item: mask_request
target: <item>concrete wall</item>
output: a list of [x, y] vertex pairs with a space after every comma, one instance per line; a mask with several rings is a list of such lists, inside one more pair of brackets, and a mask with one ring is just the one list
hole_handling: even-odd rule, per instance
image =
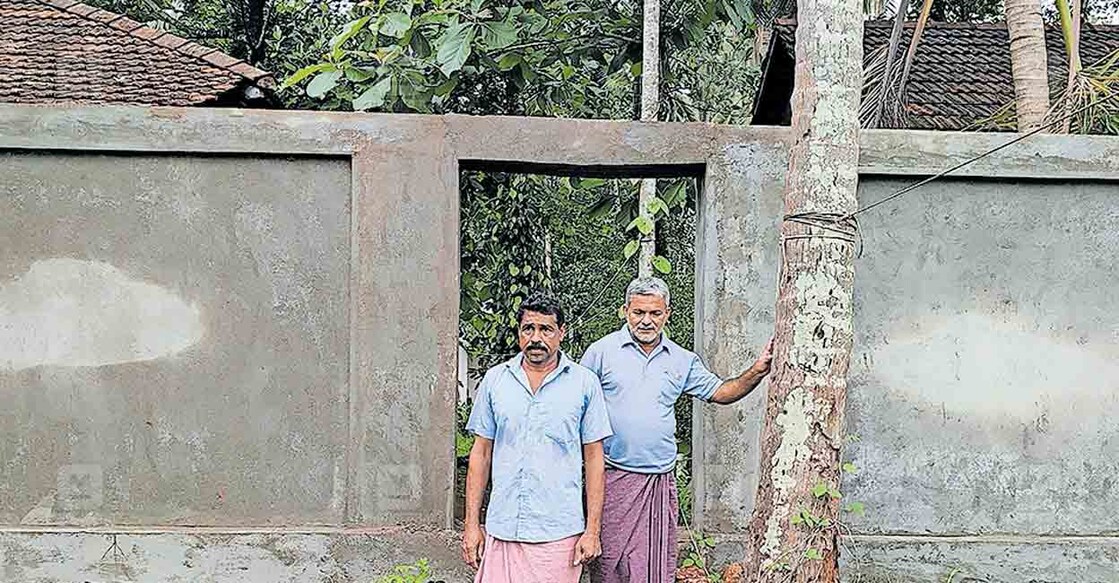
[[249, 525], [341, 522], [345, 440], [344, 405], [348, 373], [349, 169], [344, 160], [77, 154], [14, 152], [0, 155], [5, 178], [0, 190], [0, 389], [2, 439], [0, 443], [0, 521], [6, 524], [76, 525], [131, 524]]
[[[936, 182], [860, 217], [864, 253], [856, 262], [856, 339], [848, 397], [849, 444], [845, 456], [861, 469], [842, 484], [846, 499], [865, 503], [866, 515], [848, 517], [844, 574], [849, 581], [1119, 581], [1119, 518], [1107, 510], [1118, 502], [1115, 410], [1119, 405], [1119, 272], [1112, 254], [1119, 240], [1119, 174], [1115, 138], [1046, 138], [964, 170], [965, 177]], [[710, 164], [700, 239], [703, 273], [700, 343], [714, 368], [730, 375], [744, 367], [771, 328], [778, 247], [774, 235], [780, 215], [783, 157], [779, 145], [731, 145], [721, 152], [723, 162]], [[726, 534], [717, 552], [723, 560], [739, 557], [752, 506], [764, 395], [759, 393], [730, 408], [699, 407], [701, 527]], [[918, 179], [989, 148], [994, 137], [869, 131], [864, 137], [859, 198], [863, 206], [881, 199]]]
[[[715, 370], [732, 375], [750, 363], [772, 329], [786, 133], [781, 129], [562, 120], [109, 108], [0, 108], [0, 400], [0, 485], [0, 581], [366, 581], [398, 563], [428, 556], [446, 581], [467, 581], [451, 532], [453, 407], [456, 387], [459, 166], [631, 176], [700, 172], [705, 176], [697, 238], [697, 344]], [[1116, 501], [1114, 431], [1107, 422], [1115, 405], [1116, 271], [1108, 256], [1116, 241], [1119, 146], [1113, 139], [1042, 137], [1003, 152], [862, 219], [866, 251], [857, 265], [858, 332], [850, 395], [851, 458], [863, 469], [843, 486], [849, 498], [866, 502], [867, 516], [852, 520], [844, 569], [850, 581], [941, 581], [952, 574], [990, 581], [1111, 581], [1119, 523], [1104, 510]], [[737, 559], [752, 506], [763, 393], [732, 407], [697, 407], [696, 522], [720, 540], [719, 555]], [[1002, 143], [1004, 136], [867, 131], [862, 144], [863, 201]]]

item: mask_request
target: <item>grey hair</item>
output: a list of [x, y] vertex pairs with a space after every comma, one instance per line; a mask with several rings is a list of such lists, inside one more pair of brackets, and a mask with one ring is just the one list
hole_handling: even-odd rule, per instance
[[644, 277], [635, 279], [627, 286], [625, 297], [625, 304], [628, 305], [632, 296], [656, 295], [664, 298], [666, 306], [671, 306], [669, 287], [662, 279], [655, 277]]

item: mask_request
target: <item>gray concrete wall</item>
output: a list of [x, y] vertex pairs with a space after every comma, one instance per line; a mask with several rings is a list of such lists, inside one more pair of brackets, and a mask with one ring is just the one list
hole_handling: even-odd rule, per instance
[[[113, 108], [0, 107], [0, 400], [0, 488], [0, 581], [235, 581], [363, 581], [426, 555], [446, 581], [467, 581], [450, 531], [458, 287], [458, 167], [461, 162], [642, 177], [666, 165], [705, 169], [697, 243], [697, 345], [716, 371], [733, 375], [749, 364], [772, 330], [787, 133], [779, 129], [562, 120]], [[866, 516], [852, 520], [843, 572], [849, 581], [1112, 581], [1119, 524], [1106, 509], [1115, 503], [1115, 455], [1116, 269], [1109, 257], [1117, 238], [1119, 141], [1048, 136], [1014, 147], [863, 219], [866, 252], [857, 264], [858, 332], [850, 393], [850, 431], [859, 435], [846, 454], [863, 469], [843, 485], [849, 499], [866, 502]], [[718, 557], [736, 558], [752, 508], [763, 393], [732, 407], [699, 406], [695, 429], [697, 524], [720, 540]], [[1006, 136], [866, 131], [860, 168], [864, 201], [999, 144]]]
[[[1113, 421], [1119, 401], [1119, 272], [1112, 254], [1119, 240], [1119, 176], [1112, 158], [1116, 140], [1065, 138], [1066, 153], [1056, 155], [1051, 137], [1029, 157], [1017, 153], [966, 178], [939, 181], [860, 217], [865, 252], [856, 262], [856, 339], [848, 396], [848, 431], [853, 437], [844, 456], [860, 468], [842, 484], [846, 499], [866, 504], [865, 515], [850, 515], [843, 573], [849, 581], [1119, 581], [1119, 518], [1105, 509], [1116, 506], [1119, 428]], [[758, 344], [771, 329], [783, 165], [780, 149], [755, 146], [727, 149], [711, 163], [700, 238], [703, 270], [699, 343], [718, 372], [731, 375], [749, 363]], [[739, 555], [752, 507], [764, 393], [731, 407], [697, 406], [703, 464], [699, 466], [702, 528], [724, 533], [717, 553], [726, 560]], [[970, 146], [926, 133], [872, 133], [865, 138], [860, 203], [874, 202], [917, 180], [896, 174], [922, 173], [916, 162], [925, 151], [934, 164], [950, 167]], [[1069, 169], [1092, 159], [1097, 168]]]
[[345, 429], [343, 407], [348, 375], [349, 171], [345, 160], [114, 155], [9, 152], [0, 155], [4, 178], [0, 191], [0, 398], [0, 522], [11, 525], [190, 524], [194, 525], [335, 523], [342, 520]]
[[[958, 567], [960, 574], [999, 580], [1117, 581], [1119, 574], [1119, 516], [1107, 510], [1119, 504], [1119, 372], [1119, 268], [1113, 258], [1119, 239], [1119, 183], [1008, 180], [995, 182], [943, 181], [862, 220], [866, 252], [857, 265], [860, 277], [856, 299], [857, 337], [850, 377], [849, 431], [858, 437], [846, 454], [862, 469], [844, 484], [852, 499], [866, 502], [868, 514], [850, 519], [855, 532], [866, 535], [866, 545], [898, 557], [913, 549], [912, 559], [871, 560], [882, 572], [908, 574], [937, 565], [942, 573]], [[906, 184], [902, 180], [865, 181], [860, 199], [873, 201]], [[973, 546], [956, 541], [925, 541], [925, 535], [979, 537]], [[1017, 536], [1005, 546], [983, 537]]]

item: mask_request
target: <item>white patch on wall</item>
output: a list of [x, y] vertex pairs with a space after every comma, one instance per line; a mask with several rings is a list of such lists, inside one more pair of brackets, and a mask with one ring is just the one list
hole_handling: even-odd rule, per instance
[[1099, 351], [1109, 351], [1112, 347], [1081, 345], [1072, 339], [1029, 329], [1030, 324], [974, 313], [952, 315], [908, 323], [913, 327], [903, 332], [896, 329], [890, 332], [889, 342], [876, 347], [873, 356], [873, 373], [893, 390], [915, 394], [925, 401], [941, 405], [949, 411], [960, 413], [1003, 414], [1018, 417], [1030, 417], [1042, 404], [1065, 404], [1082, 399], [1097, 400], [1114, 392], [1119, 378], [1119, 358]]
[[83, 367], [151, 360], [179, 352], [197, 343], [204, 336], [200, 311], [164, 287], [134, 279], [108, 263], [62, 258], [34, 262], [26, 274], [0, 285], [0, 370], [17, 370], [45, 365]]

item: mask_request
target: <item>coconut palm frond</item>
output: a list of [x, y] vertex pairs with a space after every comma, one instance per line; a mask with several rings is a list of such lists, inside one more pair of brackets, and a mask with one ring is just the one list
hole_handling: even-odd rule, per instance
[[[1045, 118], [1055, 125], [1058, 119], [1068, 126], [1069, 134], [1119, 135], [1119, 49], [1098, 61], [1081, 69], [1070, 86], [1053, 96], [1052, 104]], [[966, 129], [976, 131], [1014, 131], [1018, 128], [1015, 104], [1012, 100], [990, 116], [976, 121]]]
[[887, 45], [883, 45], [864, 57], [864, 73], [862, 95], [859, 114], [860, 126], [864, 128], [870, 128], [877, 127], [877, 116], [878, 104], [885, 99], [885, 75], [888, 47]]
[[1119, 49], [1099, 61], [1080, 70], [1066, 89], [1056, 96], [1046, 117], [1052, 120], [1063, 118], [1062, 127], [1069, 133], [1119, 135]]
[[906, 89], [917, 51], [925, 31], [934, 0], [923, 0], [921, 11], [908, 44], [904, 59], [899, 59], [898, 52], [901, 41], [905, 15], [908, 11], [909, 0], [899, 0], [894, 16], [894, 23], [889, 42], [874, 53], [865, 61], [863, 103], [860, 110], [860, 122], [863, 127], [905, 127], [907, 114], [906, 107]]

